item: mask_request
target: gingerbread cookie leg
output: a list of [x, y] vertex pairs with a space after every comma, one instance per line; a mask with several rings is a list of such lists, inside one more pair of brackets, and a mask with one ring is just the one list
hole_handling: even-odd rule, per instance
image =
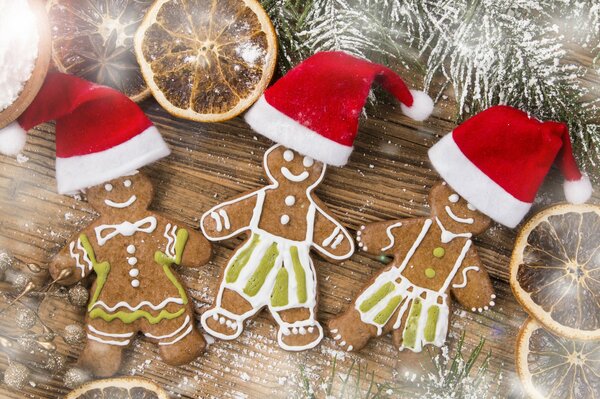
[[199, 356], [204, 350], [206, 346], [206, 342], [204, 338], [198, 331], [195, 325], [194, 313], [188, 302], [185, 313], [179, 317], [171, 320], [165, 320], [159, 325], [150, 324], [147, 320], [143, 320], [141, 327], [142, 331], [146, 337], [158, 343], [161, 358], [168, 364], [176, 366], [182, 365], [190, 362]]
[[234, 254], [225, 269], [214, 306], [203, 314], [201, 318], [202, 326], [211, 334], [219, 338], [227, 340], [235, 339], [242, 333], [245, 321], [254, 315], [268, 304], [269, 295], [275, 282], [276, 274], [282, 261], [277, 243], [267, 237], [261, 238], [260, 234], [253, 234]]
[[87, 324], [87, 341], [85, 347], [80, 356], [79, 363], [82, 367], [88, 369], [95, 375], [101, 377], [106, 377], [114, 375], [119, 369], [122, 361], [122, 352], [131, 342], [135, 335], [136, 328], [132, 325], [128, 325], [117, 319], [110, 322], [110, 323], [99, 318], [95, 319], [88, 319]]

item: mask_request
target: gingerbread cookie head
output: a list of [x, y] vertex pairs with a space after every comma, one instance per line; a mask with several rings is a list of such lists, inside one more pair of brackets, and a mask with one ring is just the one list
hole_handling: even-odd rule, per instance
[[320, 181], [325, 173], [326, 167], [323, 163], [316, 161], [312, 158], [301, 154], [293, 150], [287, 148], [281, 145], [278, 145], [271, 148], [265, 155], [264, 166], [269, 176], [273, 181], [281, 185], [293, 185], [302, 188], [307, 189]]
[[142, 173], [134, 172], [134, 173], [112, 180], [100, 185], [95, 186], [87, 190], [87, 194], [88, 202], [92, 205], [94, 209], [100, 213], [113, 212], [118, 212], [129, 213], [139, 211], [143, 211], [147, 209], [153, 197], [154, 191], [152, 184], [149, 178]]
[[430, 190], [429, 200], [432, 210], [432, 216], [436, 216], [445, 227], [456, 233], [471, 233], [475, 235], [482, 233], [488, 228], [491, 223], [491, 219], [487, 216], [479, 211], [471, 204], [454, 191], [446, 182], [439, 182]]

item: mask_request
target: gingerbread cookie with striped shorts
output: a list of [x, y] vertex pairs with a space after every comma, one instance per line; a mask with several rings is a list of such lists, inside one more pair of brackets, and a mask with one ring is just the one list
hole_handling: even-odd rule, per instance
[[491, 223], [490, 219], [457, 194], [445, 183], [440, 183], [432, 188], [429, 198], [432, 210], [432, 217], [373, 223], [362, 227], [357, 233], [357, 240], [361, 249], [370, 254], [393, 256], [393, 261], [370, 281], [344, 313], [329, 322], [330, 335], [340, 346], [349, 351], [357, 351], [364, 347], [371, 338], [391, 333], [394, 345], [401, 350], [406, 349], [419, 353], [426, 344], [442, 346], [446, 340], [451, 302], [451, 296], [468, 309], [481, 312], [494, 305], [494, 291], [489, 277], [477, 254], [472, 237], [485, 231]]
[[324, 164], [279, 145], [269, 148], [264, 157], [264, 167], [271, 184], [216, 206], [202, 216], [201, 227], [207, 238], [212, 241], [226, 240], [245, 232], [248, 237], [233, 253], [222, 273], [215, 302], [212, 307], [201, 316], [201, 323], [205, 330], [216, 337], [227, 340], [236, 339], [242, 332], [246, 321], [267, 306], [278, 327], [278, 343], [284, 350], [297, 351], [308, 349], [317, 345], [323, 337], [323, 328], [317, 320], [317, 280], [315, 268], [309, 252], [313, 248], [327, 259], [338, 261], [349, 258], [354, 252], [353, 240], [344, 227], [332, 217], [326, 206], [312, 192], [322, 181], [326, 168]]

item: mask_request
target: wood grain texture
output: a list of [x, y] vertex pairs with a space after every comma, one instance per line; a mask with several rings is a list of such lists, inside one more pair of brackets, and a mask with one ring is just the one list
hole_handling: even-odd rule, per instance
[[[288, 353], [277, 348], [275, 327], [263, 312], [236, 341], [218, 341], [209, 346], [206, 354], [188, 366], [178, 368], [167, 366], [158, 359], [156, 346], [139, 339], [129, 350], [120, 374], [145, 376], [164, 386], [175, 397], [192, 398], [265, 397], [274, 398], [301, 397], [303, 390], [300, 366], [313, 385], [328, 378], [333, 358], [337, 357], [339, 369], [343, 376], [354, 361], [376, 373], [376, 381], [403, 379], [406, 371], [420, 373], [431, 366], [430, 354], [397, 353], [388, 337], [374, 339], [358, 355], [341, 352], [328, 337], [315, 349], [301, 353]], [[452, 103], [441, 103], [430, 121], [418, 124], [403, 116], [398, 107], [383, 104], [368, 110], [369, 118], [363, 121], [350, 163], [344, 168], [331, 167], [316, 193], [353, 234], [363, 224], [382, 220], [429, 215], [427, 196], [430, 188], [439, 178], [428, 163], [427, 150], [443, 135], [454, 128]], [[263, 186], [266, 182], [261, 163], [263, 154], [272, 144], [248, 128], [241, 118], [218, 124], [191, 123], [171, 117], [151, 99], [140, 104], [160, 130], [173, 151], [172, 156], [144, 169], [155, 183], [156, 195], [151, 208], [197, 228], [200, 215], [211, 207], [237, 194]], [[29, 159], [21, 164], [12, 158], [0, 157], [0, 247], [10, 250], [21, 264], [34, 263], [44, 268], [72, 235], [96, 216], [86, 200], [58, 195], [55, 188], [53, 124], [45, 124], [30, 132], [24, 155]], [[482, 336], [487, 339], [486, 350], [492, 350], [491, 370], [502, 373], [503, 378], [495, 388], [498, 392], [518, 394], [518, 382], [514, 369], [514, 339], [527, 315], [516, 302], [508, 284], [508, 263], [516, 232], [496, 225], [475, 240], [481, 258], [491, 275], [498, 297], [495, 308], [482, 314], [474, 314], [456, 305], [450, 328], [449, 341], [452, 348], [460, 334], [465, 333], [467, 350], [473, 348]], [[320, 318], [327, 320], [345, 308], [367, 280], [383, 265], [375, 259], [358, 252], [349, 260], [336, 265], [314, 256], [320, 287]], [[198, 269], [182, 268], [178, 271], [190, 289], [199, 315], [213, 301], [219, 271], [241, 239], [232, 239], [215, 245], [213, 258], [208, 265]], [[59, 398], [69, 391], [62, 384], [62, 374], [47, 376], [37, 370], [31, 379], [36, 383], [17, 393], [0, 384], [0, 396], [8, 398], [30, 397]], [[52, 298], [43, 301], [43, 314], [50, 327], [60, 330], [65, 325], [83, 321], [83, 312], [62, 299]], [[533, 211], [562, 199], [561, 177], [553, 170], [544, 186]], [[58, 349], [73, 365], [82, 346], [67, 346], [58, 338]], [[0, 333], [9, 333], [15, 329], [9, 312], [0, 316]], [[0, 357], [0, 372], [6, 368], [6, 357]], [[599, 203], [598, 193], [591, 202]]]

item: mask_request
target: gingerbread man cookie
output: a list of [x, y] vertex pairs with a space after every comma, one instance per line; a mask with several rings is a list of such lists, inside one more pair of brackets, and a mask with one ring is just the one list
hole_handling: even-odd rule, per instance
[[357, 234], [359, 245], [364, 251], [376, 255], [384, 254], [393, 256], [393, 262], [374, 277], [360, 293], [349, 308], [342, 314], [329, 322], [330, 334], [339, 345], [349, 351], [357, 351], [366, 345], [370, 338], [392, 332], [393, 345], [402, 350], [406, 348], [418, 353], [426, 343], [442, 347], [447, 336], [450, 301], [449, 292], [462, 305], [473, 311], [483, 311], [494, 305], [495, 296], [490, 279], [481, 262], [471, 239], [473, 235], [481, 234], [489, 227], [491, 220], [452, 190], [445, 182], [433, 187], [429, 197], [432, 213], [431, 218], [421, 218], [375, 223], [362, 227]]
[[211, 244], [200, 234], [147, 209], [153, 196], [153, 188], [149, 179], [140, 172], [88, 189], [87, 197], [94, 209], [100, 213], [100, 217], [76, 236], [63, 248], [50, 265], [50, 272], [54, 278], [62, 277], [59, 282], [66, 285], [74, 284], [95, 271], [96, 279], [91, 288], [86, 318], [87, 341], [79, 363], [99, 376], [111, 376], [118, 370], [121, 363], [123, 349], [130, 345], [138, 331], [159, 345], [161, 358], [171, 365], [185, 364], [193, 360], [204, 350], [206, 342], [195, 326], [193, 306], [180, 279], [172, 268], [173, 265], [199, 266], [207, 262], [211, 254]]
[[271, 184], [214, 207], [203, 215], [201, 221], [202, 230], [209, 240], [215, 241], [228, 239], [244, 232], [248, 234], [247, 240], [236, 249], [225, 267], [221, 277], [216, 300], [212, 307], [201, 316], [201, 322], [206, 331], [219, 338], [228, 340], [236, 338], [242, 333], [245, 321], [254, 316], [266, 305], [278, 326], [278, 343], [284, 350], [297, 351], [308, 349], [317, 345], [323, 337], [323, 330], [316, 318], [317, 306], [317, 280], [310, 252], [311, 247], [330, 260], [338, 261], [349, 258], [354, 252], [353, 240], [343, 226], [331, 216], [331, 212], [312, 192], [321, 183], [326, 169], [325, 165], [280, 145], [269, 148], [264, 157], [264, 167]]

